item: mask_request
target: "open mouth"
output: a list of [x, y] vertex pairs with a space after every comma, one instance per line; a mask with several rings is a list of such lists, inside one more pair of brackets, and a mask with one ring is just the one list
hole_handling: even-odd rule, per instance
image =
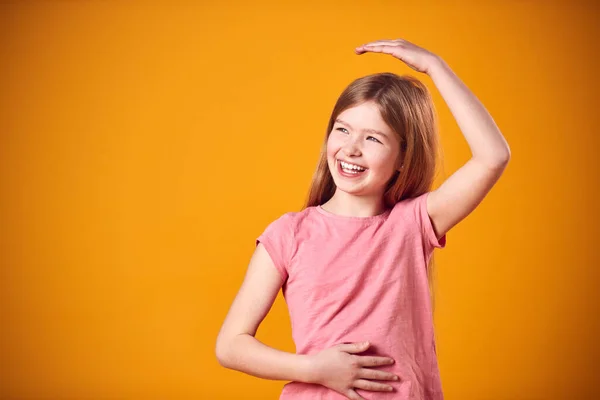
[[339, 160], [336, 160], [338, 171], [342, 176], [351, 177], [356, 177], [362, 175], [368, 169], [354, 164], [350, 164]]

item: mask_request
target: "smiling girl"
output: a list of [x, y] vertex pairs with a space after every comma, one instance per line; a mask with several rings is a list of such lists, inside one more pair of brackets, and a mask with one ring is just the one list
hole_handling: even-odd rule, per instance
[[[286, 213], [271, 223], [257, 239], [244, 281], [231, 307], [217, 338], [216, 353], [221, 365], [261, 378], [292, 381], [284, 386], [280, 399], [397, 399], [442, 400], [443, 394], [436, 353], [429, 283], [434, 248], [445, 248], [447, 232], [475, 209], [502, 175], [510, 158], [510, 149], [495, 123], [483, 106], [439, 56], [404, 40], [379, 40], [356, 48], [356, 54], [375, 52], [389, 54], [419, 72], [429, 75], [449, 107], [471, 149], [472, 157], [437, 189], [432, 190], [437, 157], [438, 140], [433, 103], [426, 87], [415, 78], [388, 73], [375, 74], [357, 79], [343, 91], [333, 109], [306, 205], [302, 211]], [[265, 345], [255, 338], [258, 327], [269, 311], [281, 288], [289, 310], [296, 353], [283, 352]]]

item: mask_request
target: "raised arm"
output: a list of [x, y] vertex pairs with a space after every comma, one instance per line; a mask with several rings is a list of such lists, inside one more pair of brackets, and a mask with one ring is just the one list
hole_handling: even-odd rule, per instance
[[376, 52], [390, 54], [404, 62], [414, 70], [428, 74], [432, 79], [456, 120], [471, 150], [472, 157], [437, 189], [432, 191], [428, 197], [427, 210], [435, 229], [438, 238], [440, 238], [477, 207], [501, 176], [510, 158], [510, 148], [489, 113], [475, 96], [440, 57], [405, 40], [399, 39], [372, 42], [356, 48], [356, 53]]
[[496, 183], [504, 171], [509, 161], [511, 155], [509, 146], [492, 118], [483, 105], [442, 59], [435, 57], [428, 72], [456, 120], [458, 125], [470, 148], [472, 156], [462, 167], [444, 181], [440, 187], [432, 191], [428, 198], [427, 209], [439, 237], [471, 213], [481, 202]]

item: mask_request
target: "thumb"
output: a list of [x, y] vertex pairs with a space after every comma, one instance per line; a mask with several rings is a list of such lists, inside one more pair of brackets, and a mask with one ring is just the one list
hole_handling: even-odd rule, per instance
[[366, 342], [358, 342], [346, 344], [342, 344], [338, 345], [338, 348], [342, 351], [344, 351], [348, 353], [359, 353], [364, 351], [369, 348], [370, 344], [367, 340]]

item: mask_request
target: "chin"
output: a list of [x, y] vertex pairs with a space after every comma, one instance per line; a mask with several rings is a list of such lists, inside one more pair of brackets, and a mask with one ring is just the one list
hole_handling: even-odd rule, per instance
[[368, 195], [371, 190], [370, 189], [368, 185], [353, 185], [345, 182], [339, 183], [341, 184], [336, 183], [336, 185], [337, 189], [349, 194], [356, 195]]

